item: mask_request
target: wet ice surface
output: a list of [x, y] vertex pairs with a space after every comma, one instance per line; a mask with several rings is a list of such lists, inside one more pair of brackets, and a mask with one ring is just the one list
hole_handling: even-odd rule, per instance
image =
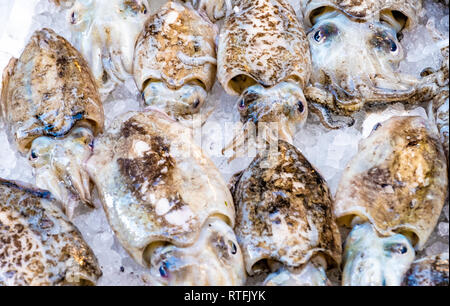
[[[406, 111], [403, 105], [396, 104], [385, 110], [379, 110], [370, 114], [362, 113], [356, 114], [357, 122], [353, 127], [337, 130], [328, 130], [322, 127], [315, 116], [310, 116], [305, 126], [295, 134], [294, 143], [326, 179], [333, 194], [336, 190], [340, 177], [345, 166], [357, 151], [359, 140], [369, 134], [373, 126], [379, 121], [385, 120], [394, 115], [425, 115], [425, 110], [421, 108]], [[80, 211], [74, 222], [96, 254], [104, 275], [99, 281], [98, 285], [146, 285], [150, 284], [146, 271], [132, 260], [118, 242], [108, 224], [101, 205], [97, 199], [97, 209]], [[64, 14], [45, 0], [0, 0], [0, 69], [6, 66], [11, 56], [19, 56], [25, 44], [34, 30], [48, 26], [71, 41]], [[205, 153], [210, 156], [227, 182], [234, 173], [243, 169], [250, 163], [251, 157], [239, 158], [227, 164], [227, 156], [221, 156], [221, 148], [232, 139], [233, 132], [231, 123], [239, 121], [235, 104], [236, 98], [227, 95], [216, 81], [207, 103], [216, 109], [204, 124], [201, 133], [201, 146]], [[401, 70], [413, 74], [419, 74], [425, 67], [437, 68], [440, 60], [439, 45], [440, 41], [432, 39], [427, 28], [434, 27], [443, 32], [444, 39], [448, 39], [448, 9], [440, 4], [427, 0], [425, 6], [430, 14], [422, 17], [422, 22], [417, 28], [405, 33], [402, 40], [406, 53], [406, 60], [400, 66]], [[14, 147], [9, 144], [3, 124], [0, 121], [0, 177], [19, 180], [34, 183], [32, 169], [28, 164], [26, 158], [19, 155]], [[116, 89], [104, 103], [107, 128], [114, 117], [127, 111], [139, 109], [139, 95], [132, 79], [128, 79], [124, 85]], [[448, 200], [437, 225], [424, 250], [418, 253], [417, 258], [448, 251], [449, 209]], [[153, 12], [165, 2], [164, 0], [151, 1], [151, 8]], [[335, 284], [339, 277], [338, 270], [329, 273]], [[258, 284], [262, 277], [249, 279], [249, 284]], [[343, 228], [342, 233], [344, 238], [348, 231]], [[291, 1], [297, 9], [297, 1]]]

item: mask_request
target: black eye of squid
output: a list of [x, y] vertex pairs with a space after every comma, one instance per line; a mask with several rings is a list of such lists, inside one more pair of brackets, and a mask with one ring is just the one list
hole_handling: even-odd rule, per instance
[[371, 41], [373, 46], [376, 48], [385, 52], [389, 52], [394, 53], [398, 50], [398, 47], [396, 41], [390, 37], [387, 33], [383, 32], [380, 32], [375, 35], [374, 36]]
[[237, 253], [237, 248], [235, 244], [231, 241], [229, 241], [231, 252], [233, 255]]
[[398, 243], [389, 246], [389, 251], [393, 253], [400, 254], [404, 254], [408, 252], [408, 248], [404, 245], [400, 243]]
[[320, 42], [321, 38], [322, 40], [322, 35], [321, 30], [320, 30], [316, 32], [314, 36], [314, 39], [318, 42]]
[[32, 150], [31, 153], [31, 157], [32, 159], [36, 159], [38, 157], [34, 150]]
[[300, 113], [303, 113], [304, 109], [304, 105], [302, 101], [298, 101], [297, 106]]
[[197, 108], [199, 105], [200, 104], [200, 100], [198, 99], [196, 99], [193, 104], [193, 108]]
[[397, 46], [395, 42], [392, 40], [390, 40], [391, 44], [390, 45], [390, 50], [391, 52], [395, 52], [397, 50]]
[[318, 43], [322, 43], [328, 39], [330, 37], [335, 36], [338, 32], [337, 28], [333, 25], [331, 24], [325, 24], [327, 25], [320, 26], [316, 32], [315, 32], [313, 37], [316, 42]]

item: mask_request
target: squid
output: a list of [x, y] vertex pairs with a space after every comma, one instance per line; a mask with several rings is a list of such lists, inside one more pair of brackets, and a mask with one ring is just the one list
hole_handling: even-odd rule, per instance
[[77, 228], [69, 221], [60, 208], [61, 204], [47, 191], [19, 182], [0, 179], [0, 286], [14, 286], [95, 285], [98, 279], [102, 274], [94, 253], [86, 243]]
[[334, 210], [338, 224], [352, 228], [344, 247], [343, 285], [400, 285], [404, 276], [409, 269], [415, 257], [416, 250], [421, 250], [435, 227], [444, 204], [447, 193], [448, 180], [446, 158], [436, 129], [428, 120], [418, 116], [398, 116], [376, 124], [371, 134], [361, 141], [357, 155], [351, 160], [345, 169], [337, 190]]
[[19, 152], [27, 155], [30, 163], [35, 169], [37, 187], [50, 191], [54, 197], [64, 204], [64, 210], [71, 219], [79, 202], [92, 206], [91, 183], [83, 164], [91, 153], [91, 144], [94, 137], [102, 132], [104, 124], [103, 108], [94, 78], [86, 62], [78, 51], [66, 40], [49, 29], [43, 29], [33, 34], [20, 57], [11, 59], [3, 74], [1, 98], [1, 114], [6, 125], [10, 142], [15, 144]]

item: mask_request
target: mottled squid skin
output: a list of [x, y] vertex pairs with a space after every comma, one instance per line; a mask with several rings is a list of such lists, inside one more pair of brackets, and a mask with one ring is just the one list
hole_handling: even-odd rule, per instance
[[[400, 285], [402, 274], [406, 272], [408, 265], [396, 275], [391, 275], [394, 271], [381, 263], [391, 256], [398, 256], [398, 262], [407, 260], [411, 263], [414, 257], [408, 257], [414, 249], [421, 250], [435, 227], [445, 201], [448, 183], [446, 159], [436, 129], [424, 118], [412, 116], [408, 117], [394, 117], [375, 126], [371, 135], [360, 143], [359, 151], [346, 167], [336, 193], [335, 212], [339, 224], [354, 227], [346, 243], [345, 257], [351, 258], [344, 263], [349, 269], [344, 268], [343, 283], [347, 285], [363, 284], [380, 285]], [[398, 245], [397, 236], [402, 236], [403, 241]], [[363, 255], [366, 260], [355, 264]], [[367, 277], [368, 270], [375, 276]], [[357, 234], [363, 230], [366, 234]], [[373, 249], [367, 246], [373, 244]]]
[[215, 25], [210, 22], [207, 17], [201, 15], [189, 4], [185, 4], [169, 1], [154, 15], [149, 18], [137, 40], [134, 63], [133, 74], [137, 85], [144, 99], [144, 104], [158, 108], [177, 119], [186, 117], [199, 112], [206, 99], [207, 95], [214, 83], [216, 72], [216, 61], [215, 40], [217, 33]]
[[250, 276], [270, 269], [274, 273], [266, 279], [265, 284], [278, 285], [327, 285], [326, 267], [340, 265], [341, 257], [341, 245], [340, 236], [333, 212], [333, 201], [327, 185], [322, 177], [295, 147], [284, 141], [280, 140], [278, 144], [278, 151], [267, 153], [259, 153], [247, 169], [237, 174], [232, 182], [231, 187], [237, 213], [235, 231], [242, 250], [247, 271]]
[[227, 16], [219, 38], [218, 55], [218, 79], [228, 94], [239, 95], [247, 88], [258, 83], [264, 87], [271, 87], [285, 81], [290, 81], [299, 85], [300, 90], [308, 83], [311, 71], [309, 49], [305, 33], [292, 7], [284, 0], [238, 0], [233, 3], [234, 10]]
[[152, 110], [145, 113], [128, 113], [115, 120], [108, 132], [95, 140], [93, 156], [87, 161], [87, 168], [98, 189], [109, 223], [123, 246], [138, 263], [151, 268], [151, 277], [155, 284], [184, 285], [243, 285], [245, 281], [245, 273], [242, 256], [232, 229], [234, 225], [235, 215], [232, 197], [219, 172], [213, 164], [192, 141], [191, 129], [187, 129], [163, 113]]
[[306, 121], [308, 110], [308, 106], [302, 90], [308, 83], [311, 71], [311, 62], [309, 48], [306, 35], [292, 7], [284, 0], [238, 0], [233, 2], [233, 9], [228, 12], [219, 37], [218, 50], [218, 71], [217, 76], [219, 81], [227, 93], [231, 95], [241, 95], [237, 103], [244, 126], [244, 132], [233, 141], [226, 149], [236, 144], [239, 149], [248, 137], [252, 123], [256, 125], [261, 122], [277, 124], [279, 137], [291, 143], [294, 129]]
[[103, 130], [103, 109], [94, 80], [86, 62], [78, 51], [72, 47], [70, 43], [50, 29], [43, 29], [34, 33], [18, 60], [13, 57], [3, 73], [2, 92], [1, 96], [2, 116], [7, 124], [7, 128], [21, 153], [26, 153], [34, 139], [41, 136], [62, 137], [66, 135], [74, 125], [81, 123], [90, 126], [96, 134]]
[[406, 274], [403, 280], [402, 285], [407, 286], [449, 286], [449, 252], [436, 255], [430, 256], [414, 261], [410, 268]]
[[95, 285], [96, 281], [102, 274], [94, 254], [84, 240], [77, 228], [66, 218], [58, 207], [60, 204], [52, 198], [49, 192], [31, 187], [17, 182], [0, 179], [0, 286], [16, 286], [20, 285], [37, 286], [62, 285]]
[[116, 85], [122, 82], [132, 74], [133, 57], [136, 40], [143, 27], [149, 15], [148, 5], [147, 1], [141, 0], [52, 0], [58, 5], [62, 5], [66, 12], [66, 16], [72, 35], [72, 40], [75, 46], [83, 55], [88, 62], [95, 78], [102, 98], [106, 98]]
[[[324, 125], [330, 128], [337, 128], [354, 123], [350, 115], [367, 106], [377, 106], [395, 102], [410, 103], [419, 103], [432, 99], [442, 91], [444, 87], [441, 81], [441, 70], [433, 71], [428, 75], [424, 74], [419, 78], [398, 72], [398, 66], [405, 56], [398, 35], [403, 29], [415, 26], [422, 11], [422, 1], [404, 0], [367, 0], [359, 1], [325, 0], [308, 0], [301, 3], [308, 31], [308, 40], [310, 44], [313, 71], [309, 86], [305, 90], [305, 95], [313, 111], [320, 117]], [[335, 120], [331, 114], [343, 116], [345, 120]], [[442, 42], [444, 49], [448, 44], [448, 40]], [[442, 66], [446, 65], [443, 60]]]
[[1, 114], [6, 124], [10, 140], [16, 144], [19, 151], [24, 154], [28, 154], [31, 164], [35, 167], [38, 187], [50, 190], [54, 196], [64, 204], [67, 214], [71, 215], [78, 199], [91, 206], [89, 178], [82, 168], [82, 163], [90, 153], [90, 144], [93, 137], [102, 131], [104, 123], [103, 110], [96, 84], [88, 65], [81, 55], [70, 43], [50, 29], [43, 29], [34, 33], [19, 59], [12, 58], [3, 75], [1, 101]]

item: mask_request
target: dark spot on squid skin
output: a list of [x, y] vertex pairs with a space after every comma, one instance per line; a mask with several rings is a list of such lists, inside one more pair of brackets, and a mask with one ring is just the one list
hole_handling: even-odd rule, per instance
[[389, 170], [390, 169], [384, 169], [376, 167], [372, 167], [368, 172], [368, 177], [369, 181], [370, 181], [382, 187], [382, 188], [386, 187], [391, 184], [391, 174]]
[[131, 137], [129, 136], [137, 134], [142, 135], [146, 135], [146, 133], [145, 128], [141, 127], [138, 123], [132, 120], [127, 120], [129, 121], [125, 122], [121, 130], [121, 134], [126, 138]]
[[67, 66], [69, 65], [69, 61], [67, 57], [63, 56], [61, 56], [57, 58], [56, 63], [57, 67], [58, 75], [60, 78], [64, 78], [66, 74], [67, 70]]
[[289, 208], [290, 206], [290, 202], [288, 197], [284, 192], [280, 191], [275, 191], [277, 192], [273, 192], [274, 196], [274, 198], [271, 206], [268, 211], [269, 211], [270, 214], [272, 214], [276, 212], [280, 209], [286, 207], [284, 208]]
[[51, 220], [46, 218], [43, 218], [41, 219], [39, 224], [40, 228], [44, 229], [48, 229], [53, 227], [54, 225], [54, 224]]
[[125, 272], [125, 269], [122, 265], [120, 268], [120, 272], [123, 272], [121, 273]]
[[[146, 141], [150, 148], [142, 157], [132, 159], [122, 158], [117, 159], [119, 170], [130, 189], [138, 199], [142, 199], [142, 193], [141, 188], [144, 183], [148, 184], [148, 191], [152, 188], [157, 188], [160, 182], [164, 181], [167, 186], [170, 186], [171, 177], [174, 166], [174, 162], [169, 154], [169, 146], [161, 136], [152, 136], [149, 141]], [[138, 125], [128, 121], [122, 130], [123, 136], [127, 138], [133, 133], [140, 135], [145, 135], [146, 130]], [[180, 206], [184, 204], [179, 196], [176, 192], [170, 200], [172, 206]]]
[[160, 31], [156, 26], [155, 24], [151, 24], [148, 28], [148, 32], [152, 35], [157, 35]]

